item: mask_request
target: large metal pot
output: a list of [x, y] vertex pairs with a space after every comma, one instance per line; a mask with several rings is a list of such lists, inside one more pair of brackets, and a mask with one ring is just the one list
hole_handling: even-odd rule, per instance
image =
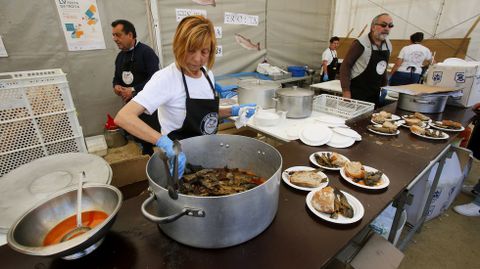
[[[282, 158], [279, 152], [271, 146], [261, 141], [247, 137], [231, 135], [210, 135], [190, 138], [181, 141], [182, 148], [189, 163], [211, 168], [219, 168], [224, 167], [248, 169], [260, 176], [268, 179], [265, 183], [247, 191], [231, 195], [212, 197], [204, 197], [179, 194], [178, 199], [174, 200], [170, 197], [166, 188], [167, 180], [166, 170], [157, 152], [152, 156], [147, 165], [147, 174], [152, 195], [142, 204], [142, 212], [147, 219], [158, 224], [161, 230], [174, 240], [187, 245], [203, 248], [219, 248], [233, 246], [244, 242], [256, 236], [266, 229], [273, 220], [277, 211]], [[150, 205], [156, 199], [157, 209], [155, 213], [162, 217], [155, 216], [153, 212], [148, 212]]]
[[448, 99], [448, 95], [437, 94], [425, 95], [412, 95], [401, 93], [399, 93], [398, 108], [405, 110], [414, 112], [429, 113], [440, 113], [444, 111]]
[[286, 118], [305, 118], [310, 116], [312, 112], [313, 101], [314, 95], [314, 91], [293, 86], [293, 88], [287, 88], [281, 89], [276, 92], [276, 111], [287, 111]]
[[239, 104], [254, 103], [261, 107], [265, 109], [274, 108], [275, 105], [273, 99], [275, 97], [275, 93], [277, 89], [281, 88], [281, 84], [273, 81], [256, 79], [248, 79], [246, 80], [242, 80], [239, 82], [238, 95], [238, 100]]

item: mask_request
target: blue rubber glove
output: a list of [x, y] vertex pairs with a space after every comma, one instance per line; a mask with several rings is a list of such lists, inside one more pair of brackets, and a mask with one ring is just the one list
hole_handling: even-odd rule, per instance
[[323, 81], [328, 81], [329, 79], [328, 75], [326, 74], [324, 74], [323, 77]]
[[240, 109], [243, 108], [248, 108], [247, 113], [247, 118], [248, 118], [252, 117], [255, 112], [256, 106], [256, 104], [252, 103], [248, 103], [250, 104], [246, 104], [236, 105], [231, 107], [231, 115], [234, 116], [239, 116]]
[[[175, 153], [173, 149], [173, 142], [167, 135], [163, 135], [157, 140], [156, 145], [157, 146], [165, 152], [169, 160], [169, 165], [170, 173], [173, 177], [173, 173], [174, 161]], [[185, 153], [181, 152], [178, 157], [178, 178], [180, 179], [183, 175], [186, 163], [186, 158]]]

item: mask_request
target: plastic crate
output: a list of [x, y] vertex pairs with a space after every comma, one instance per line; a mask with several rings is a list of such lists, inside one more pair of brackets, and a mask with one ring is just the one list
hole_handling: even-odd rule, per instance
[[366, 113], [372, 112], [374, 109], [374, 103], [345, 98], [337, 96], [325, 94], [315, 97], [313, 104], [313, 109], [317, 111], [342, 117], [342, 118], [349, 119], [357, 117]]
[[19, 166], [38, 158], [54, 154], [73, 152], [87, 152], [71, 96], [66, 76], [60, 69], [0, 73], [0, 161], [2, 165], [0, 169], [0, 177]]

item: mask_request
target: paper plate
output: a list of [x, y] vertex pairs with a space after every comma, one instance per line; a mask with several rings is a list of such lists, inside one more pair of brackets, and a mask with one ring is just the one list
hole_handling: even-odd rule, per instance
[[329, 183], [329, 179], [328, 178], [323, 172], [319, 171], [316, 173], [323, 177], [327, 178], [327, 182], [322, 183], [317, 187], [312, 188], [300, 186], [298, 186], [290, 182], [288, 173], [286, 172], [295, 171], [312, 171], [316, 169], [311, 167], [305, 166], [293, 166], [283, 171], [282, 176], [282, 180], [288, 185], [293, 188], [300, 190], [307, 191], [311, 191], [315, 189], [320, 188], [326, 187]]
[[338, 117], [330, 115], [320, 115], [322, 116], [314, 117], [315, 121], [317, 121], [326, 125], [330, 127], [342, 126], [346, 126], [345, 123], [345, 119]]
[[432, 140], [439, 140], [448, 139], [449, 137], [449, 135], [443, 132], [442, 133], [443, 136], [441, 137], [435, 138], [437, 137], [431, 137], [421, 134], [414, 132], [410, 132], [420, 137]]
[[[340, 171], [341, 176], [348, 182], [358, 187], [366, 189], [370, 189], [375, 190], [382, 189], [388, 187], [388, 186], [390, 182], [388, 177], [384, 174], [383, 174], [381, 178], [382, 182], [381, 184], [374, 186], [368, 186], [357, 183], [353, 181], [353, 178], [347, 176], [344, 168], [341, 168]], [[374, 172], [378, 171], [378, 170], [372, 167], [363, 165], [365, 171], [370, 172]]]
[[[330, 167], [324, 166], [318, 163], [315, 158], [315, 154], [331, 154], [334, 152], [330, 151], [320, 151], [314, 153], [309, 156], [309, 160], [315, 165], [324, 169], [328, 170], [332, 170], [337, 171], [341, 169], [341, 167], [334, 168]], [[342, 157], [347, 161], [349, 162], [350, 160], [345, 156], [341, 154], [337, 153], [338, 154]]]
[[308, 193], [306, 198], [306, 202], [307, 206], [311, 212], [320, 218], [324, 220], [332, 223], [341, 224], [349, 224], [354, 223], [360, 220], [364, 215], [365, 211], [363, 206], [361, 202], [356, 198], [352, 195], [346, 192], [341, 191], [345, 196], [349, 204], [352, 206], [354, 213], [353, 217], [351, 218], [344, 217], [343, 215], [339, 214], [337, 219], [330, 218], [330, 214], [320, 212], [315, 209], [312, 204], [312, 200], [314, 193], [319, 190], [317, 189]]
[[112, 174], [111, 168], [103, 158], [95, 155], [83, 153], [67, 153], [63, 154], [58, 154], [40, 158], [17, 168], [4, 175], [0, 181], [0, 231], [7, 232], [11, 225], [25, 212], [38, 202], [55, 193], [61, 190], [78, 184], [78, 180], [82, 171], [85, 171], [85, 182], [91, 182], [108, 184], [111, 182]]
[[355, 139], [351, 137], [345, 136], [335, 132], [333, 132], [333, 133], [330, 140], [327, 143], [328, 146], [336, 148], [346, 148], [351, 146], [355, 143]]
[[429, 123], [429, 127], [430, 126], [436, 129], [449, 132], [460, 132], [465, 130], [465, 129], [462, 125], [460, 129], [450, 129], [441, 127], [436, 124], [438, 122], [432, 121], [434, 122]]
[[325, 125], [316, 123], [317, 124], [310, 124], [305, 126], [299, 133], [299, 137], [302, 142], [310, 146], [320, 146], [328, 142], [330, 139], [332, 135], [332, 130]]
[[342, 135], [350, 137], [355, 139], [355, 141], [361, 141], [362, 139], [361, 135], [359, 133], [352, 129], [348, 128], [339, 127], [335, 127], [334, 129], [333, 127], [333, 131]]
[[[393, 114], [392, 113], [391, 118], [386, 119], [386, 121], [396, 121], [401, 119], [401, 117], [397, 115]], [[373, 121], [373, 117], [377, 115], [379, 113], [373, 113], [372, 116], [371, 122], [375, 124], [381, 124], [381, 123]]]
[[394, 133], [385, 133], [377, 131], [372, 129], [367, 126], [367, 128], [370, 132], [381, 135], [388, 136], [394, 136], [399, 134], [401, 132], [397, 129], [398, 130]]

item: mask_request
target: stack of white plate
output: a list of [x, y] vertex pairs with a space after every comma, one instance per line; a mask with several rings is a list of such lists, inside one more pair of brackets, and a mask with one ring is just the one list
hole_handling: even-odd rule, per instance
[[331, 129], [326, 125], [318, 123], [312, 123], [314, 124], [309, 124], [304, 126], [304, 127], [299, 133], [299, 137], [302, 142], [310, 146], [320, 146], [325, 144], [330, 141], [331, 138], [333, 133]]
[[333, 134], [327, 145], [334, 148], [347, 148], [351, 146], [356, 142], [354, 141], [360, 141], [361, 139], [361, 135], [357, 132], [349, 128], [338, 127], [334, 127], [336, 128], [333, 128]]
[[345, 119], [342, 119], [342, 118], [330, 115], [323, 115], [316, 117], [314, 120], [329, 127], [347, 127], [345, 123]]

